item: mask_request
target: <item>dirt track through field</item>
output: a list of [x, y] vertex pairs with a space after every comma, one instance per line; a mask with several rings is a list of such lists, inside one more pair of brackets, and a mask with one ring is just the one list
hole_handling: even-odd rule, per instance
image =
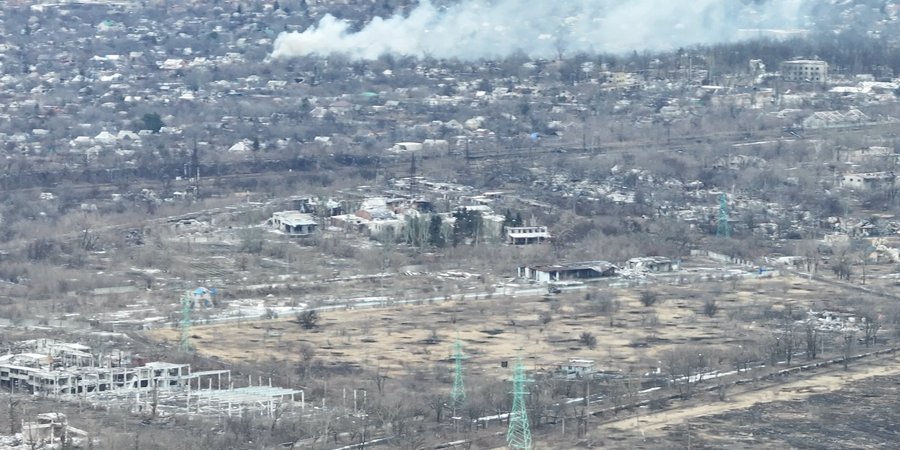
[[845, 371], [839, 366], [824, 372], [785, 383], [745, 392], [737, 392], [728, 395], [725, 401], [703, 404], [692, 404], [670, 410], [638, 416], [633, 416], [601, 425], [600, 430], [623, 429], [636, 429], [645, 434], [659, 431], [664, 428], [682, 423], [687, 420], [751, 407], [755, 404], [799, 400], [813, 395], [837, 391], [856, 381], [878, 376], [900, 375], [900, 359], [894, 356], [878, 360], [875, 364], [851, 366], [849, 371]]

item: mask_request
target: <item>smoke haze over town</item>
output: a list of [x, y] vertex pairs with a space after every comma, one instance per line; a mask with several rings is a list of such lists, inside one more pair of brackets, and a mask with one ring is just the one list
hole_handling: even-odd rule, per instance
[[387, 18], [375, 17], [358, 31], [353, 31], [352, 24], [330, 15], [325, 16], [315, 25], [302, 32], [287, 32], [280, 34], [274, 43], [273, 58], [312, 55], [345, 54], [354, 59], [375, 59], [384, 54], [469, 60], [501, 57], [521, 52], [531, 57], [549, 57], [561, 54], [610, 52], [615, 53], [648, 50], [669, 50], [684, 46], [733, 41], [741, 37], [740, 29], [795, 29], [805, 25], [810, 3], [803, 0], [752, 2], [709, 0], [634, 0], [622, 2], [610, 0], [546, 1], [504, 0], [493, 2], [467, 0], [445, 7], [424, 0], [407, 15], [397, 14]]

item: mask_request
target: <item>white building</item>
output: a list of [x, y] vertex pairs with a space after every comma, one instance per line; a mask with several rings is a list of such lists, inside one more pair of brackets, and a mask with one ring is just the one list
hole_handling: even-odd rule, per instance
[[828, 70], [828, 63], [818, 60], [793, 60], [782, 62], [780, 66], [782, 77], [785, 81], [800, 82], [823, 83], [827, 82]]
[[537, 227], [506, 227], [506, 241], [508, 244], [519, 245], [524, 245], [537, 243], [541, 243], [552, 238], [547, 227], [539, 226]]
[[872, 173], [852, 173], [844, 174], [841, 179], [841, 187], [856, 190], [871, 190], [895, 186], [896, 184], [896, 175], [892, 172], [874, 172]]
[[645, 272], [670, 272], [676, 269], [678, 265], [669, 258], [657, 256], [651, 256], [649, 257], [640, 257], [629, 259], [626, 263], [626, 268]]
[[423, 150], [424, 146], [423, 143], [415, 142], [399, 142], [394, 145], [389, 151], [392, 153], [398, 153], [417, 152]]
[[588, 262], [543, 266], [526, 266], [517, 268], [517, 273], [519, 278], [545, 283], [568, 280], [585, 279], [595, 279], [616, 276], [618, 267], [606, 261], [586, 261]]
[[869, 116], [857, 109], [849, 109], [846, 113], [839, 111], [821, 111], [815, 112], [802, 121], [802, 126], [807, 129], [830, 128], [855, 127], [870, 122]]
[[282, 211], [280, 212], [275, 212], [272, 217], [268, 220], [269, 225], [287, 234], [294, 236], [306, 236], [312, 234], [316, 229], [318, 225], [314, 217], [310, 214], [304, 213], [297, 211]]
[[570, 358], [567, 362], [558, 366], [557, 371], [563, 377], [570, 379], [589, 377], [593, 376], [595, 369], [595, 361], [590, 359]]

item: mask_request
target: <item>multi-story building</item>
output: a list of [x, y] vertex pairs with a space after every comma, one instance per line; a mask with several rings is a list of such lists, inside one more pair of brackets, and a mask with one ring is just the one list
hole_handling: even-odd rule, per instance
[[819, 83], [826, 83], [828, 75], [828, 63], [818, 60], [792, 60], [790, 61], [785, 61], [780, 64], [780, 69], [782, 77], [785, 81]]

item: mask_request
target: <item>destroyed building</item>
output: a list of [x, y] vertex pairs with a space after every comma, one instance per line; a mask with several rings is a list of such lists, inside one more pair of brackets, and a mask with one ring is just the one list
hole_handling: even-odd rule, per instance
[[785, 81], [814, 83], [823, 83], [827, 82], [828, 74], [828, 65], [825, 61], [815, 60], [793, 60], [791, 61], [785, 61], [780, 64], [780, 69], [782, 77]]
[[41, 339], [19, 343], [16, 351], [0, 357], [0, 384], [14, 393], [21, 392], [63, 400], [87, 401], [98, 405], [119, 404], [131, 404], [136, 411], [144, 410], [145, 403], [156, 402], [162, 408], [190, 413], [237, 414], [248, 411], [272, 415], [276, 409], [285, 405], [293, 407], [296, 395], [300, 395], [300, 406], [305, 408], [303, 391], [273, 387], [270, 380], [267, 386], [259, 379], [248, 378], [246, 387], [236, 387], [230, 370], [193, 371], [190, 364], [185, 364], [155, 361], [137, 365], [138, 359], [116, 357], [84, 351], [81, 345]]
[[537, 266], [526, 266], [518, 268], [518, 277], [538, 282], [546, 282], [579, 279], [593, 279], [616, 276], [617, 271], [617, 267], [611, 263], [606, 261], [590, 261], [577, 263]]

